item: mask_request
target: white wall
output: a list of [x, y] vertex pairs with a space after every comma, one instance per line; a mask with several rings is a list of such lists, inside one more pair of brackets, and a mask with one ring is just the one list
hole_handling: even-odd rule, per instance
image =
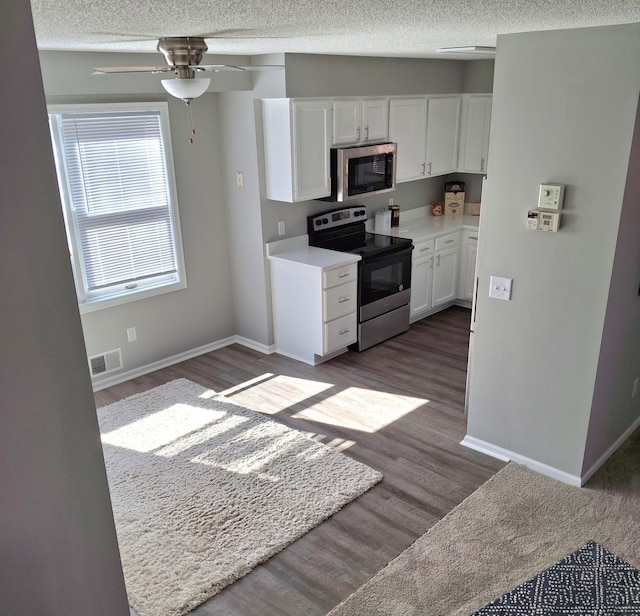
[[[611, 281], [640, 83], [640, 25], [499, 36], [496, 62], [488, 178], [481, 222], [478, 262], [479, 290], [469, 401], [468, 435], [573, 476], [581, 474]], [[540, 182], [559, 182], [567, 185], [561, 231], [556, 234], [532, 232], [525, 229], [527, 209], [535, 207]], [[489, 275], [514, 278], [511, 303], [488, 298]], [[638, 280], [625, 275], [624, 286], [637, 292]], [[625, 328], [637, 334], [638, 319]]]
[[43, 92], [28, 0], [16, 0], [3, 5], [0, 23], [0, 68], [3, 74], [3, 94], [0, 98], [0, 133], [4, 147], [0, 156], [1, 199], [0, 204], [0, 263], [0, 339], [2, 347], [0, 358], [0, 603], [2, 614], [125, 616], [129, 615], [96, 419], [53, 164]]

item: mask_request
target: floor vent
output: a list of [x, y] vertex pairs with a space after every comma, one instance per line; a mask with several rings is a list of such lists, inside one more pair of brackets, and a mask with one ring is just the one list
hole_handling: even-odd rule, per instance
[[114, 371], [122, 368], [122, 360], [121, 349], [115, 349], [102, 354], [89, 357], [89, 363], [91, 375], [93, 377]]

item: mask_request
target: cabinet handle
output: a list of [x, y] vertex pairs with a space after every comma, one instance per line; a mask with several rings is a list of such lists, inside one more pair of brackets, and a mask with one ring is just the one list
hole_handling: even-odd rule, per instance
[[343, 278], [351, 276], [349, 272], [342, 272], [338, 274], [339, 278]]
[[420, 251], [421, 252], [425, 252], [430, 250], [430, 248], [426, 247], [425, 248], [421, 248]]
[[425, 170], [426, 166], [426, 162], [423, 162], [421, 166], [422, 170], [422, 175], [426, 175], [426, 171]]
[[365, 126], [365, 140], [369, 141], [369, 126]]
[[445, 243], [445, 244], [449, 244], [453, 242], [455, 242], [455, 240], [453, 239], [448, 239], [450, 240], [446, 240]]
[[349, 328], [345, 328], [345, 329], [339, 331], [339, 335], [343, 335], [349, 333], [350, 329]]
[[479, 238], [476, 236], [469, 236], [469, 239], [472, 240], [476, 240]]
[[485, 160], [483, 156], [481, 159], [481, 171], [484, 171], [485, 164]]
[[340, 303], [345, 303], [349, 301], [350, 300], [349, 296], [344, 296], [338, 299], [339, 304]]
[[428, 170], [428, 174], [431, 175], [432, 173], [432, 162], [429, 162], [428, 165], [429, 169]]
[[436, 266], [439, 266], [440, 264], [440, 256], [442, 255], [438, 254], [436, 256]]

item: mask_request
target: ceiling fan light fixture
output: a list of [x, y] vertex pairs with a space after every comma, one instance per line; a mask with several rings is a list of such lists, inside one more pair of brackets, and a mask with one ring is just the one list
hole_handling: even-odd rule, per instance
[[165, 90], [171, 95], [182, 100], [187, 101], [200, 96], [206, 91], [209, 86], [210, 82], [209, 78], [191, 79], [162, 79], [161, 82]]

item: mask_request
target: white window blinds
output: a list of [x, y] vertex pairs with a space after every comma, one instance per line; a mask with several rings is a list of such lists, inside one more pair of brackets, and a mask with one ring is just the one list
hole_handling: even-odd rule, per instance
[[65, 185], [61, 192], [66, 206], [66, 219], [76, 267], [81, 269], [83, 300], [90, 301], [179, 282], [181, 267], [176, 239], [177, 218], [174, 214], [167, 153], [160, 111], [154, 109], [64, 112], [52, 115], [56, 145], [59, 178]]

